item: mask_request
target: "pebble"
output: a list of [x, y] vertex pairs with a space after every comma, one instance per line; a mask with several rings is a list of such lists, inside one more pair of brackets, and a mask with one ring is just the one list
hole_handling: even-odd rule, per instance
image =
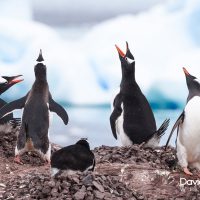
[[96, 182], [97, 181], [94, 181], [92, 182], [95, 187], [101, 192], [103, 193], [104, 191], [104, 187]]
[[[51, 178], [48, 172], [43, 173], [36, 171], [34, 171], [24, 175], [20, 175], [8, 180], [6, 184], [0, 182], [0, 189], [4, 191], [0, 198], [5, 199], [14, 199], [18, 200], [31, 199], [43, 199], [54, 200], [61, 199], [69, 200], [73, 199], [78, 200], [87, 200], [100, 199], [109, 200], [113, 199], [120, 200], [126, 199], [129, 200], [142, 199], [140, 200], [146, 199], [143, 194], [133, 193], [133, 189], [130, 190], [126, 184], [119, 180], [122, 178], [120, 176], [102, 175], [95, 172], [77, 173], [73, 175], [68, 175], [64, 172], [57, 176], [55, 179]], [[176, 154], [175, 153], [175, 149], [170, 147], [165, 152], [163, 147], [155, 150], [144, 148], [138, 145], [134, 145], [130, 147], [112, 147], [102, 146], [94, 149], [93, 151], [95, 155], [97, 164], [111, 163], [134, 164], [137, 162], [139, 164], [147, 163], [152, 167], [160, 169], [172, 169], [178, 171]], [[0, 152], [7, 158], [13, 157], [18, 130], [16, 129], [13, 131], [5, 134], [1, 132], [2, 137], [0, 137]], [[33, 166], [40, 166], [44, 165], [44, 161], [36, 154], [32, 152], [23, 154], [22, 161]], [[199, 186], [196, 188], [191, 188], [192, 191], [187, 193], [187, 197], [195, 198], [200, 191]], [[18, 169], [13, 166], [6, 166], [7, 171], [14, 171]], [[54, 152], [56, 148], [52, 148]], [[196, 199], [200, 199], [199, 195]]]
[[86, 192], [82, 191], [77, 191], [74, 196], [75, 200], [83, 200], [86, 194]]

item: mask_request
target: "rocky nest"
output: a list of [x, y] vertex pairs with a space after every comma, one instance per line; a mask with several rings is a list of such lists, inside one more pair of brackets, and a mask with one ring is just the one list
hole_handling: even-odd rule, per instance
[[[200, 187], [197, 185], [180, 187], [179, 180], [182, 177], [188, 179], [181, 171], [177, 164], [177, 159], [175, 155], [175, 149], [170, 147], [165, 151], [163, 147], [155, 149], [144, 148], [142, 145], [134, 145], [130, 147], [115, 147], [101, 146], [93, 150], [96, 158], [96, 167], [94, 172], [81, 173], [77, 172], [73, 174], [62, 172], [53, 179], [50, 175], [50, 169], [38, 155], [34, 153], [27, 153], [22, 156], [23, 165], [19, 165], [13, 162], [14, 150], [19, 129], [13, 129], [9, 127], [0, 130], [0, 199], [18, 200], [37, 199], [67, 199], [84, 200], [102, 199], [106, 200], [113, 199], [119, 200], [152, 199], [175, 199], [179, 200], [184, 199], [200, 199]], [[60, 148], [52, 143], [53, 151]], [[198, 177], [189, 178], [196, 180]]]

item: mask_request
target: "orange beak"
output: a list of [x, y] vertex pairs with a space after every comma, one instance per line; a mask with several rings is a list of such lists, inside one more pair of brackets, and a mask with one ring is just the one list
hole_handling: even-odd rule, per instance
[[18, 83], [23, 81], [23, 79], [16, 79], [14, 80], [13, 80], [9, 83]]
[[116, 45], [115, 46], [116, 48], [121, 57], [125, 57], [125, 55], [123, 51]]
[[190, 75], [188, 71], [187, 72], [186, 68], [183, 67], [183, 72], [184, 70], [185, 75]]
[[13, 77], [12, 78], [9, 82], [9, 84], [13, 84], [18, 83], [24, 80], [25, 79], [18, 78], [22, 76], [23, 75], [18, 75]]

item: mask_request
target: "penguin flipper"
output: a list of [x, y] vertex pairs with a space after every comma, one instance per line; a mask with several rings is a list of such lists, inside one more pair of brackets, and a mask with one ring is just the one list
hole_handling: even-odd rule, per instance
[[49, 107], [50, 111], [55, 112], [63, 121], [66, 126], [68, 123], [68, 119], [69, 121], [68, 115], [64, 108], [53, 100], [51, 96], [49, 96]]
[[26, 97], [28, 96], [25, 96], [19, 99], [9, 103], [4, 106], [0, 109], [0, 118], [4, 117], [6, 115], [16, 109], [20, 109], [24, 107], [26, 101]]
[[110, 121], [111, 129], [114, 137], [115, 137], [116, 140], [117, 138], [116, 127], [115, 123], [118, 117], [121, 115], [122, 111], [121, 105], [122, 101], [122, 100], [120, 92], [115, 98], [113, 104], [114, 109], [112, 113], [111, 112]]
[[0, 98], [0, 108], [6, 105], [7, 103], [7, 102]]
[[[5, 116], [0, 119], [0, 125], [10, 122], [9, 123], [14, 119], [13, 117], [13, 113], [11, 113]], [[7, 102], [0, 98], [0, 108], [1, 108], [7, 104]], [[14, 126], [13, 123], [12, 125]]]
[[180, 116], [179, 116], [172, 129], [169, 136], [165, 146], [165, 150], [166, 149], [172, 136], [172, 135], [176, 128], [178, 128], [181, 123], [183, 123], [185, 114], [184, 115], [184, 111], [183, 111]]

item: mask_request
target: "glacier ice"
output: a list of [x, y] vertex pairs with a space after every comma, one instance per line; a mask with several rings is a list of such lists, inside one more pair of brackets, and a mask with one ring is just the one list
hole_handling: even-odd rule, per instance
[[40, 47], [43, 51], [44, 58], [48, 69], [48, 79], [51, 91], [56, 100], [76, 105], [91, 105], [106, 104], [110, 103], [111, 95], [114, 90], [119, 87], [121, 75], [120, 63], [114, 45], [116, 43], [123, 49], [125, 49], [125, 41], [128, 41], [130, 48], [134, 55], [136, 60], [136, 78], [143, 91], [152, 103], [163, 108], [169, 105], [176, 107], [181, 107], [185, 102], [187, 91], [184, 75], [182, 71], [182, 67], [186, 67], [190, 73], [199, 76], [200, 48], [200, 31], [199, 27], [200, 19], [200, 3], [196, 0], [179, 1], [158, 5], [146, 12], [142, 12], [137, 15], [122, 15], [95, 25], [80, 37], [72, 40], [68, 39], [64, 39], [53, 29], [43, 24], [34, 22], [33, 20], [13, 19], [6, 17], [0, 17], [0, 56], [1, 74], [6, 75], [23, 74], [25, 81], [12, 88], [3, 95], [9, 99], [18, 98], [24, 95], [30, 88], [34, 79], [33, 74], [33, 67], [36, 62]]

